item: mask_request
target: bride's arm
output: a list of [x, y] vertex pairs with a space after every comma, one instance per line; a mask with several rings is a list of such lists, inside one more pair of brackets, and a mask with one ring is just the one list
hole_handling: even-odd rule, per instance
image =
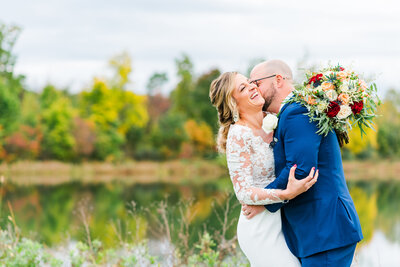
[[227, 141], [227, 160], [229, 172], [233, 185], [235, 193], [239, 201], [242, 203], [250, 205], [263, 205], [284, 202], [288, 197], [283, 190], [277, 189], [265, 189], [251, 186], [252, 178], [252, 165], [250, 157], [251, 153], [251, 136], [243, 130], [239, 132], [232, 132]]
[[251, 141], [252, 135], [249, 135], [248, 132], [242, 131], [233, 131], [230, 135], [227, 141], [227, 162], [230, 175], [237, 198], [242, 204], [253, 205], [264, 205], [284, 202], [287, 200], [291, 199], [304, 192], [314, 185], [318, 177], [318, 172], [313, 167], [306, 178], [299, 180], [295, 178], [295, 173], [297, 165], [292, 166], [289, 171], [286, 189], [265, 189], [252, 186], [252, 179], [253, 165], [251, 161]]

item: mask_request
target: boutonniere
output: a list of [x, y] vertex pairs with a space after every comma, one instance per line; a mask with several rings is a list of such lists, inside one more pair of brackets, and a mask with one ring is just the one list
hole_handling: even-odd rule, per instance
[[263, 120], [262, 127], [262, 128], [266, 133], [270, 133], [271, 132], [275, 129], [276, 129], [278, 122], [278, 117], [272, 114], [267, 114]]

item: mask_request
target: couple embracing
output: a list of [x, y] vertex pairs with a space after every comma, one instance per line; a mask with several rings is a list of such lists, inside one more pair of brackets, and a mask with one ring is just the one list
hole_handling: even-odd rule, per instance
[[[238, 241], [242, 250], [253, 266], [308, 266], [324, 266], [343, 267], [351, 265], [357, 243], [362, 239], [362, 234], [359, 219], [345, 181], [339, 145], [335, 132], [331, 131], [326, 137], [318, 134], [317, 124], [309, 120], [306, 107], [296, 103], [286, 103], [291, 97], [294, 90], [292, 72], [287, 64], [279, 60], [271, 60], [259, 64], [253, 68], [250, 79], [236, 72], [224, 73], [211, 83], [210, 96], [212, 104], [217, 108], [220, 127], [217, 143], [219, 150], [226, 153], [229, 172], [237, 198], [243, 204], [237, 228]], [[262, 128], [264, 112], [278, 114], [279, 122], [274, 132], [267, 133]]]

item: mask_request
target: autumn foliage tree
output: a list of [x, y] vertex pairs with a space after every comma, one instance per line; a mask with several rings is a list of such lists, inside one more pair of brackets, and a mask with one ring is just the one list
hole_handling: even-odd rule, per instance
[[131, 71], [131, 58], [125, 53], [115, 57], [110, 60], [110, 66], [113, 71], [113, 75], [110, 79], [102, 78], [95, 78], [91, 87], [80, 94], [79, 108], [81, 117], [93, 123], [95, 131], [95, 137], [90, 139], [94, 141], [94, 147], [93, 158], [101, 160], [115, 160], [123, 158], [122, 146], [126, 141], [126, 134], [133, 128], [143, 128], [146, 124], [148, 120], [148, 115], [146, 107], [146, 97], [137, 95], [127, 89], [129, 82], [129, 74]]
[[41, 121], [43, 132], [43, 136], [41, 154], [42, 158], [47, 159], [56, 159], [64, 161], [72, 161], [75, 157], [75, 148], [76, 142], [72, 133], [73, 125], [73, 119], [77, 114], [77, 110], [73, 107], [70, 99], [53, 86], [50, 85], [45, 87], [40, 97], [41, 101]]
[[[217, 155], [214, 139], [218, 129], [217, 114], [209, 99], [209, 90], [211, 82], [221, 74], [220, 70], [214, 68], [199, 74], [195, 73], [194, 64], [188, 55], [182, 54], [175, 61], [177, 83], [170, 88], [169, 78], [166, 72], [158, 71], [151, 75], [146, 86], [147, 95], [140, 95], [132, 91], [132, 59], [126, 51], [111, 58], [108, 63], [112, 75], [94, 77], [89, 86], [76, 94], [68, 92], [68, 88], [58, 88], [52, 85], [47, 85], [41, 90], [29, 91], [24, 84], [24, 76], [15, 74], [14, 69], [17, 56], [12, 52], [21, 29], [12, 25], [0, 24], [0, 161], [4, 160], [9, 161], [21, 159], [38, 160], [57, 160], [75, 162], [88, 160], [117, 161], [132, 158], [136, 160], [164, 160], [168, 159], [198, 157], [211, 158]], [[389, 90], [379, 110], [379, 117], [375, 120], [377, 132], [370, 130], [362, 137], [357, 127], [349, 133], [350, 142], [343, 150], [343, 156], [349, 158], [400, 157], [400, 95], [395, 89]], [[248, 71], [261, 60], [257, 59], [250, 63]]]

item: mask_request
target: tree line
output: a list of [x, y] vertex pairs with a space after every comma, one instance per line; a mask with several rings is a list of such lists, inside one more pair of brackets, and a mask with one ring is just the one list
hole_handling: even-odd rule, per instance
[[[112, 71], [111, 77], [94, 77], [90, 85], [77, 94], [72, 94], [68, 90], [48, 84], [39, 92], [31, 91], [25, 84], [23, 75], [17, 75], [14, 71], [16, 56], [12, 51], [21, 30], [15, 26], [0, 24], [0, 160], [10, 162], [21, 159], [30, 160], [57, 160], [69, 162], [78, 162], [88, 160], [104, 161], [139, 160], [163, 160], [175, 158], [206, 158], [211, 159], [217, 156], [214, 139], [218, 129], [217, 113], [210, 103], [208, 95], [210, 82], [221, 74], [220, 69], [212, 69], [198, 76], [194, 71], [194, 66], [189, 56], [183, 54], [175, 60], [176, 73], [178, 81], [168, 96], [164, 94], [168, 78], [166, 73], [156, 72], [148, 80], [145, 95], [139, 95], [130, 90], [130, 78], [132, 70], [132, 60], [128, 53], [120, 53], [109, 60], [109, 66]], [[381, 116], [376, 121], [377, 132], [371, 131], [363, 139], [358, 131], [352, 131], [350, 135], [351, 141], [342, 151], [345, 158], [392, 157], [400, 157], [400, 94], [395, 90], [389, 90], [379, 110]], [[258, 63], [253, 61], [250, 66]]]

